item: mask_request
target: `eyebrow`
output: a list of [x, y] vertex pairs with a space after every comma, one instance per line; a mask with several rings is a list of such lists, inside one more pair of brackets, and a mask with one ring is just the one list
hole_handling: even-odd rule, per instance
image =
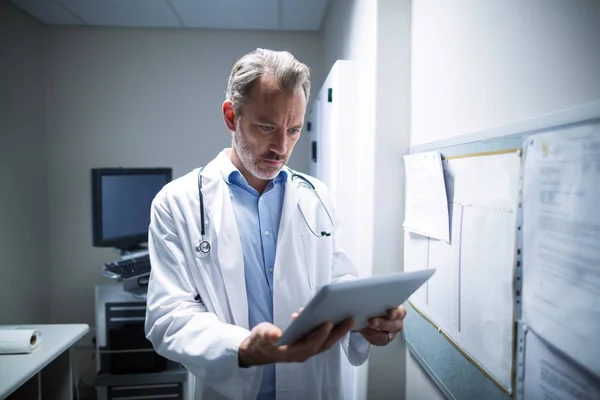
[[[257, 118], [256, 123], [260, 125], [265, 125], [276, 126], [279, 124], [274, 123], [264, 119], [258, 119]], [[302, 123], [292, 126], [291, 129], [299, 129], [303, 128], [304, 125], [303, 121]]]
[[257, 119], [256, 122], [257, 124], [266, 125], [272, 125], [274, 126], [278, 124], [276, 124], [265, 119]]

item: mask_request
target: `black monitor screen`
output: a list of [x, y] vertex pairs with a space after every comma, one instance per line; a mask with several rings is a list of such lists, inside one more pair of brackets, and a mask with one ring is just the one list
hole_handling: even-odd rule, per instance
[[166, 183], [171, 180], [171, 169], [95, 169], [92, 174], [94, 202], [93, 206], [94, 234], [94, 245], [100, 247], [113, 247], [125, 249], [147, 241], [148, 228], [150, 221], [150, 210], [153, 199]]

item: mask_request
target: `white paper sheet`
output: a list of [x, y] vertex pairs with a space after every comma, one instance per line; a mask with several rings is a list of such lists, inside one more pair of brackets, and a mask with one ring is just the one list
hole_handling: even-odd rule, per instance
[[452, 195], [453, 201], [466, 206], [472, 206], [505, 210], [515, 210], [518, 205], [518, 197], [520, 186], [520, 170], [521, 162], [520, 151], [507, 153], [454, 159], [447, 161], [449, 174], [446, 179], [452, 181], [453, 186]]
[[523, 292], [523, 320], [543, 338], [600, 377], [600, 222], [600, 123], [578, 126], [532, 137], [528, 146], [525, 164], [523, 226], [524, 243]]
[[525, 347], [524, 378], [524, 399], [574, 400], [591, 400], [600, 399], [600, 382], [598, 378], [594, 379], [591, 375], [555, 349], [542, 341], [533, 331], [529, 330], [526, 335]]
[[451, 228], [452, 232], [450, 244], [437, 240], [430, 240], [429, 249], [429, 263], [428, 268], [436, 268], [436, 273], [428, 281], [428, 307], [432, 318], [446, 331], [454, 333], [460, 331], [459, 320], [460, 309], [459, 304], [460, 290], [459, 286], [462, 215], [462, 206], [458, 204], [452, 204]]
[[514, 289], [512, 284], [515, 266], [517, 216], [521, 160], [519, 151], [507, 153], [455, 159], [449, 161], [448, 169], [453, 177], [453, 201], [463, 205], [461, 238], [460, 265], [460, 334], [454, 339], [476, 362], [506, 388], [510, 390], [513, 358]]
[[[407, 272], [428, 269], [429, 238], [424, 236], [409, 232], [405, 232], [404, 271]], [[421, 286], [411, 295], [409, 299], [414, 306], [425, 313], [427, 305], [428, 280], [426, 283]], [[437, 275], [437, 270], [435, 275]]]
[[442, 168], [441, 157], [439, 151], [428, 152], [408, 155], [404, 156], [406, 176], [406, 215], [404, 225], [405, 229], [419, 234], [448, 242], [450, 234], [449, 223], [448, 201]]
[[516, 216], [513, 210], [508, 211], [475, 207], [464, 207], [463, 214], [461, 261], [461, 286], [460, 299], [461, 307], [459, 344], [483, 367], [506, 388], [511, 387], [513, 345], [514, 297], [512, 286], [515, 260]]

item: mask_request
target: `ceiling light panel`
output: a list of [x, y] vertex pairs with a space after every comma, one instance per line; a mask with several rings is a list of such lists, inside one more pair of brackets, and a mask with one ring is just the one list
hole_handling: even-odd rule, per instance
[[54, 1], [48, 0], [43, 1], [37, 0], [10, 0], [13, 4], [22, 10], [33, 16], [38, 20], [46, 24], [53, 25], [51, 24], [68, 25], [81, 25], [84, 23], [81, 20], [71, 13], [64, 7]]
[[177, 27], [181, 26], [175, 14], [168, 3], [164, 0], [60, 0], [64, 5], [78, 15], [87, 23], [91, 25], [104, 26], [160, 27]]
[[206, 0], [202, 1], [196, 0], [169, 0], [184, 22], [185, 26], [190, 27], [224, 29], [263, 29], [270, 30], [279, 28], [279, 0]]

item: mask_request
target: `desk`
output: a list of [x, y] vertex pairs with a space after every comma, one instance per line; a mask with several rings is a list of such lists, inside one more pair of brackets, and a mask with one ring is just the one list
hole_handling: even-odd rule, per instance
[[89, 331], [89, 326], [85, 324], [61, 324], [59, 325], [20, 325], [19, 327], [41, 331], [41, 343], [29, 354], [0, 355], [0, 399], [4, 399], [11, 395], [10, 399], [41, 399], [43, 394], [43, 399], [72, 399], [72, 380], [70, 359], [68, 349]]

